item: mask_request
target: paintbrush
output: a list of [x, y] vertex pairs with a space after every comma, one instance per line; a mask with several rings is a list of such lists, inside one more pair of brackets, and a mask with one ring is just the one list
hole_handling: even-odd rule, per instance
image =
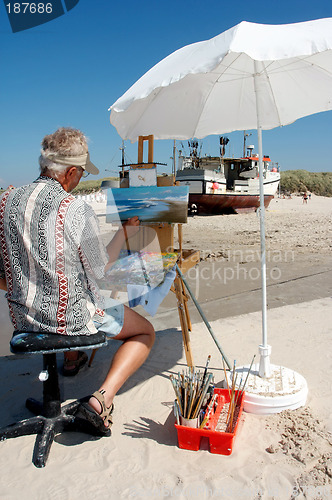
[[177, 423], [177, 425], [180, 425], [180, 411], [179, 406], [177, 400], [175, 400], [174, 403], [174, 411]]
[[212, 398], [206, 410], [204, 418], [199, 428], [202, 429], [206, 424], [210, 416], [212, 410], [217, 399], [217, 394], [215, 394]]
[[189, 406], [188, 415], [189, 419], [192, 412], [192, 408], [194, 404], [194, 403], [197, 399], [198, 387], [198, 381], [197, 376], [193, 384], [193, 389], [191, 398]]
[[207, 379], [203, 388], [197, 404], [195, 409], [193, 413], [193, 418], [196, 418], [200, 410], [206, 394], [212, 379], [213, 375], [214, 374], [210, 373], [207, 378]]
[[225, 364], [223, 359], [222, 357], [223, 368], [226, 382], [229, 395], [229, 399], [231, 397], [230, 392], [229, 384], [228, 382], [228, 378], [226, 372]]
[[241, 392], [243, 392], [245, 387], [250, 373], [254, 360], [256, 356], [257, 355], [254, 355], [251, 362], [247, 375], [245, 381], [243, 385], [243, 389], [242, 387]]
[[203, 385], [206, 377], [209, 364], [210, 363], [211, 355], [208, 355], [208, 356], [204, 372], [203, 377], [202, 383]]
[[179, 406], [181, 414], [182, 414], [182, 407], [181, 398], [176, 382], [173, 377], [174, 376], [170, 375], [170, 379], [176, 396]]
[[239, 397], [242, 396], [243, 393], [248, 379], [249, 375], [250, 374], [253, 363], [256, 356], [257, 355], [254, 355], [251, 362], [247, 375], [242, 387], [241, 386], [242, 380], [242, 376], [241, 379], [239, 387], [236, 401], [235, 405], [237, 405]]

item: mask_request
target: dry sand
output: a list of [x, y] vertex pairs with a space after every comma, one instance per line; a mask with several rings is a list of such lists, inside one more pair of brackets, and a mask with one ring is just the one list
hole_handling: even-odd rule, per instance
[[[318, 254], [325, 255], [331, 254], [332, 246], [332, 198], [319, 197], [312, 195], [312, 199], [305, 204], [300, 196], [295, 196], [291, 199], [274, 198], [266, 211], [266, 246], [269, 253], [285, 252], [289, 251], [290, 256], [292, 251], [297, 255]], [[257, 213], [252, 212], [247, 214], [210, 217], [204, 216], [195, 216], [189, 219], [189, 224], [184, 225], [184, 238], [186, 245], [196, 247], [203, 251], [203, 258], [227, 258], [230, 254], [233, 258], [240, 254], [240, 250], [249, 255], [259, 249], [260, 243], [259, 221]]]
[[[279, 269], [281, 276], [270, 276], [268, 282], [269, 309], [268, 314], [269, 342], [272, 346], [272, 362], [294, 369], [306, 378], [309, 388], [307, 407], [271, 416], [244, 415], [231, 456], [210, 455], [206, 441], [198, 452], [178, 449], [172, 413], [173, 391], [168, 377], [186, 366], [174, 298], [168, 296], [152, 320], [157, 330], [157, 340], [148, 361], [125, 385], [116, 398], [112, 438], [95, 439], [82, 434], [59, 435], [55, 440], [45, 470], [36, 469], [31, 463], [34, 436], [21, 437], [0, 443], [1, 499], [69, 499], [165, 498], [276, 499], [332, 499], [331, 442], [332, 438], [331, 397], [332, 382], [331, 343], [332, 306], [331, 289], [331, 229], [332, 199], [314, 197], [304, 206], [300, 197], [289, 200], [273, 200], [266, 215], [267, 243], [270, 253], [268, 270]], [[249, 363], [261, 339], [261, 315], [259, 311], [259, 284], [252, 271], [257, 268], [259, 244], [259, 222], [255, 213], [237, 216], [199, 216], [190, 218], [184, 228], [185, 247], [203, 249], [203, 259], [196, 274], [188, 277], [228, 358], [237, 360], [238, 365]], [[0, 318], [2, 329], [0, 368], [2, 384], [0, 394], [2, 411], [0, 421], [1, 426], [30, 415], [22, 404], [27, 396], [39, 397], [41, 388], [38, 378], [41, 362], [40, 356], [22, 358], [6, 355], [11, 331], [3, 293], [0, 297]], [[83, 396], [94, 390], [105, 374], [110, 359], [117, 347], [115, 341], [98, 352], [91, 368], [86, 368], [71, 380], [59, 378], [65, 400]], [[191, 305], [193, 324], [191, 339], [193, 355], [197, 367], [204, 366], [208, 354], [212, 354], [211, 367], [218, 387], [223, 379], [220, 355], [204, 324]], [[225, 279], [225, 269], [231, 277], [231, 269], [241, 274]], [[213, 271], [215, 279], [202, 279]], [[96, 211], [101, 215], [104, 209], [96, 204]], [[100, 216], [103, 232], [109, 232]]]

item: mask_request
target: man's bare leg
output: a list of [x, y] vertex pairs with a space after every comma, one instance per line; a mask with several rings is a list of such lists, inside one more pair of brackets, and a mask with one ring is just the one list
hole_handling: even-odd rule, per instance
[[[104, 398], [107, 407], [111, 406], [114, 396], [125, 382], [144, 362], [148, 356], [154, 343], [155, 335], [154, 329], [151, 323], [146, 319], [125, 305], [124, 318], [124, 324], [121, 331], [114, 339], [123, 341], [112, 360], [110, 368], [105, 380], [102, 384], [99, 390], [105, 390]], [[99, 414], [101, 410], [100, 404], [95, 398], [90, 398], [89, 403]]]

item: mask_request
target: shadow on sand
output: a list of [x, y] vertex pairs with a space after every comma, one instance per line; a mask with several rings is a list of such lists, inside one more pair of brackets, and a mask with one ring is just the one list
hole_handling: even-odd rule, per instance
[[[0, 402], [2, 410], [0, 417], [0, 428], [20, 420], [31, 417], [31, 413], [25, 407], [25, 401], [29, 396], [41, 401], [42, 395], [42, 385], [38, 377], [42, 367], [42, 355], [17, 355], [0, 357], [0, 375], [2, 383], [0, 390]], [[173, 329], [168, 329], [156, 333], [156, 341], [149, 357], [142, 367], [124, 384], [118, 394], [122, 394], [134, 387], [143, 383], [156, 375], [160, 375], [166, 372], [163, 376], [168, 377], [167, 372], [172, 369], [182, 357], [183, 347], [181, 330]], [[58, 354], [59, 380], [61, 397], [63, 401], [78, 399], [94, 392], [100, 385], [105, 377], [114, 354], [120, 345], [120, 341], [110, 341], [107, 346], [98, 350], [91, 367], [84, 367], [76, 377], [62, 377], [62, 355]], [[68, 445], [78, 443], [75, 437], [64, 438]]]

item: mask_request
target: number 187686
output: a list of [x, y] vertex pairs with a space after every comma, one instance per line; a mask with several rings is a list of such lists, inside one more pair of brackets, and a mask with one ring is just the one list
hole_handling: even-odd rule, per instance
[[45, 3], [41, 2], [37, 3], [24, 2], [20, 3], [16, 2], [14, 3], [10, 3], [6, 4], [7, 9], [9, 14], [13, 13], [16, 14], [32, 14], [39, 13], [39, 14], [48, 13], [46, 14], [52, 13], [52, 2]]

